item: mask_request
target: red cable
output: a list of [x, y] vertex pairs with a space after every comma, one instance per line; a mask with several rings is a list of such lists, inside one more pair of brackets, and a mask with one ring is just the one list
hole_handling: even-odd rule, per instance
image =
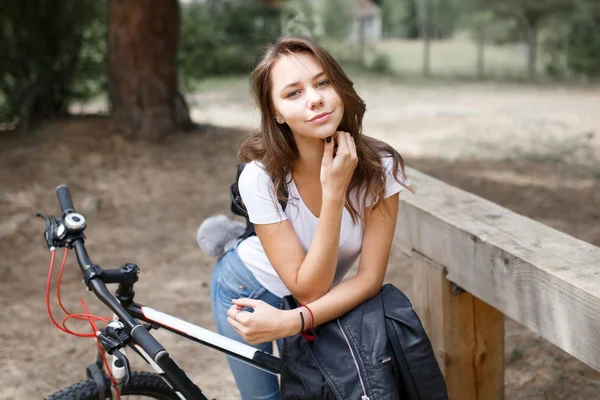
[[[94, 332], [95, 339], [102, 357], [111, 382], [114, 388], [117, 395], [118, 400], [121, 400], [120, 394], [118, 390], [116, 382], [113, 377], [111, 369], [109, 367], [108, 362], [105, 355], [104, 349], [103, 349], [95, 332], [98, 332], [98, 329], [94, 323], [93, 318], [89, 318], [88, 320]], [[81, 303], [85, 313], [89, 315], [88, 310], [83, 299], [80, 299]]]
[[57, 287], [57, 292], [58, 302], [61, 308], [65, 313], [65, 314], [70, 315], [71, 313], [66, 310], [63, 306], [62, 302], [61, 301], [61, 286], [62, 276], [66, 260], [68, 253], [68, 248], [65, 248], [65, 249], [58, 278]]
[[78, 333], [69, 330], [66, 326], [66, 321], [72, 318], [79, 320], [96, 320], [106, 322], [108, 323], [110, 321], [108, 319], [100, 317], [85, 313], [81, 314], [71, 314], [64, 318], [62, 326], [69, 333], [75, 336], [87, 338], [94, 338], [97, 336], [94, 334]]
[[[55, 320], [52, 313], [49, 300], [51, 288], [51, 283], [55, 258], [55, 250], [51, 250], [51, 258], [46, 288], [46, 306], [49, 317], [53, 324], [60, 330], [64, 332], [78, 337], [95, 338], [98, 347], [110, 379], [117, 395], [118, 400], [122, 400], [110, 368], [103, 349], [97, 336], [98, 329], [93, 320], [103, 321], [108, 323], [109, 319], [91, 315], [88, 310], [82, 298], [81, 301], [85, 313], [79, 314], [72, 314], [68, 312], [62, 304], [60, 293], [60, 287], [62, 276], [68, 253], [68, 249], [65, 249], [57, 283], [57, 292], [58, 302], [61, 308], [67, 315], [62, 322], [62, 328]], [[93, 333], [87, 334], [74, 332], [66, 328], [66, 321], [72, 318], [79, 320], [88, 320], [93, 329]]]
[[[60, 330], [65, 333], [80, 337], [91, 338], [96, 336], [93, 334], [80, 333], [72, 331], [66, 327], [66, 321], [72, 318], [79, 320], [86, 320], [90, 318], [107, 322], [109, 321], [108, 319], [86, 314], [71, 314], [63, 307], [60, 298], [60, 291], [58, 292], [60, 306], [67, 315], [62, 322], [62, 326], [59, 325], [55, 319], [52, 313], [49, 300], [51, 288], [51, 281], [55, 258], [55, 250], [51, 250], [51, 259], [46, 289], [46, 304], [47, 312], [53, 324]], [[63, 257], [60, 274], [59, 273], [58, 287], [60, 287], [60, 282], [65, 263], [66, 262], [67, 248]]]
[[67, 330], [59, 326], [55, 320], [51, 312], [49, 299], [50, 293], [51, 281], [53, 269], [55, 258], [55, 250], [51, 250], [51, 259], [49, 268], [49, 272], [47, 280], [46, 291], [46, 304], [47, 312], [53, 324], [60, 330], [66, 333], [70, 333]]
[[[58, 302], [61, 308], [67, 316], [63, 321], [62, 327], [68, 330], [65, 325], [67, 320], [71, 318], [78, 320], [88, 320], [88, 317], [92, 317], [96, 320], [100, 320], [108, 323], [110, 318], [103, 318], [87, 314], [73, 314], [66, 310], [62, 303], [61, 298], [61, 287], [62, 277], [65, 265], [68, 252], [68, 248], [65, 248], [57, 283], [57, 292]], [[83, 334], [83, 337], [89, 337], [89, 334]]]
[[[63, 305], [61, 299], [61, 287], [62, 277], [68, 253], [68, 248], [65, 248], [65, 251], [63, 255], [63, 258], [60, 269], [57, 284], [57, 293], [58, 303], [61, 308], [65, 314], [70, 317], [63, 319], [63, 328], [65, 321], [73, 316]], [[86, 316], [82, 317], [79, 316], [86, 314], [77, 314], [77, 317], [73, 317], [78, 320], [87, 320]]]

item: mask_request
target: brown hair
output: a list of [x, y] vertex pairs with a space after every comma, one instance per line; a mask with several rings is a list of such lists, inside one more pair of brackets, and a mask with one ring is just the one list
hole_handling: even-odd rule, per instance
[[[368, 198], [372, 204], [379, 204], [385, 189], [386, 177], [380, 158], [386, 154], [394, 158], [392, 171], [397, 182], [410, 189], [397, 178], [399, 168], [405, 177], [404, 161], [398, 152], [389, 145], [381, 141], [362, 134], [362, 121], [367, 106], [355, 91], [352, 82], [332, 56], [319, 45], [308, 39], [293, 37], [284, 37], [267, 47], [251, 75], [251, 88], [253, 96], [261, 112], [261, 124], [259, 129], [249, 134], [241, 144], [238, 154], [239, 161], [245, 164], [254, 160], [260, 161], [273, 182], [278, 200], [287, 200], [287, 183], [284, 178], [291, 171], [292, 163], [299, 155], [292, 132], [287, 124], [277, 124], [274, 119], [274, 111], [271, 96], [272, 83], [270, 74], [274, 64], [283, 55], [304, 52], [312, 54], [322, 67], [333, 87], [339, 95], [344, 105], [344, 114], [337, 130], [349, 132], [353, 136], [357, 151], [358, 163], [348, 187], [345, 204], [355, 224], [360, 217], [363, 221], [366, 214], [359, 215], [357, 205], [362, 209]], [[350, 193], [355, 193], [354, 202], [350, 198]]]

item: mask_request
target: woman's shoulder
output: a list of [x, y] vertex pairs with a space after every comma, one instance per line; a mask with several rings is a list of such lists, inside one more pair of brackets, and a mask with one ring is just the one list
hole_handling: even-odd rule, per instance
[[399, 156], [399, 161], [396, 167], [398, 169], [394, 169], [395, 156], [387, 152], [379, 153], [382, 167], [383, 168], [382, 172], [386, 175], [387, 185], [394, 184], [393, 180], [394, 181], [398, 182], [405, 186], [410, 186], [411, 182], [410, 181], [403, 170], [400, 162], [401, 158]]
[[238, 185], [247, 185], [259, 183], [266, 183], [270, 182], [269, 176], [263, 164], [258, 160], [254, 160], [245, 164], [243, 171], [240, 175]]
[[244, 168], [243, 173], [250, 174], [255, 174], [266, 173], [265, 168], [261, 161], [257, 160], [253, 160], [245, 164]]
[[389, 170], [392, 168], [394, 160], [394, 156], [391, 154], [387, 152], [381, 152], [377, 155], [379, 155], [380, 161], [382, 166], [384, 170], [384, 172]]

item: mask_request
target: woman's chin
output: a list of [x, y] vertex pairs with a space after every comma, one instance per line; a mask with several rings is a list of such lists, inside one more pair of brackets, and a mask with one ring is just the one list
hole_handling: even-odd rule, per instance
[[310, 137], [323, 140], [332, 135], [337, 131], [339, 124], [323, 124], [308, 131], [304, 131], [307, 133], [300, 133], [300, 136]]
[[319, 138], [324, 139], [328, 137], [333, 135], [337, 130], [337, 128], [339, 124], [335, 124], [331, 124], [323, 125], [315, 132]]

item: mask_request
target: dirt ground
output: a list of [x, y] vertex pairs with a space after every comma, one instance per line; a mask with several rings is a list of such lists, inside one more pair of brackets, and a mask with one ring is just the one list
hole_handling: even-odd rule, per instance
[[[201, 253], [195, 242], [195, 232], [202, 219], [217, 213], [228, 213], [228, 186], [234, 177], [235, 154], [244, 130], [255, 122], [257, 113], [250, 106], [245, 92], [240, 96], [240, 88], [216, 89], [191, 97], [194, 120], [215, 125], [174, 135], [161, 144], [129, 142], [112, 132], [110, 121], [102, 117], [81, 117], [48, 122], [24, 135], [0, 133], [0, 307], [3, 324], [0, 333], [0, 399], [38, 399], [83, 378], [85, 366], [94, 361], [95, 345], [91, 340], [70, 337], [53, 328], [46, 315], [44, 293], [50, 256], [42, 237], [44, 222], [34, 216], [37, 211], [55, 215], [59, 214], [54, 188], [63, 182], [69, 185], [77, 208], [88, 217], [87, 246], [93, 261], [105, 268], [115, 268], [128, 261], [139, 265], [142, 273], [136, 287], [136, 301], [210, 329], [215, 329], [209, 302], [209, 280], [214, 259]], [[526, 88], [490, 85], [397, 86], [393, 88], [384, 83], [363, 92], [369, 108], [364, 133], [389, 141], [403, 153], [409, 165], [595, 245], [600, 245], [600, 164], [598, 154], [600, 100], [594, 91], [556, 88]], [[600, 399], [600, 374], [507, 318], [505, 327], [506, 357], [505, 382], [507, 399]], [[156, 336], [208, 396], [221, 399], [236, 399], [238, 395], [223, 354], [159, 330]], [[69, 256], [62, 284], [62, 301], [71, 312], [79, 312], [82, 297], [92, 312], [107, 316], [106, 310], [83, 286], [73, 253]], [[394, 250], [386, 279], [411, 295], [411, 261]], [[132, 355], [132, 366], [148, 369]], [[87, 325], [74, 323], [70, 326], [87, 331]], [[52, 309], [62, 319], [59, 307]]]

